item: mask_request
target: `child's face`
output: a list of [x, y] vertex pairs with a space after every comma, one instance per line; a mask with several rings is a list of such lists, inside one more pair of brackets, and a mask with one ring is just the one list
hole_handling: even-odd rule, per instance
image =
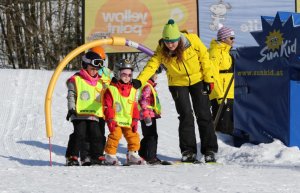
[[129, 69], [124, 69], [120, 71], [120, 79], [125, 83], [127, 83], [131, 81], [132, 75], [132, 71]]
[[96, 68], [90, 65], [88, 65], [86, 70], [87, 70], [88, 73], [91, 77], [95, 77], [98, 73], [99, 68]]

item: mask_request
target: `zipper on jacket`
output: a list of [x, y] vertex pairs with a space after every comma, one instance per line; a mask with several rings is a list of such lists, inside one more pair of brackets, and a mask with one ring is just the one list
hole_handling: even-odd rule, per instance
[[181, 71], [180, 66], [176, 61], [179, 71]]
[[183, 66], [189, 79], [189, 87], [191, 84], [191, 80], [188, 72], [184, 62], [182, 60]]

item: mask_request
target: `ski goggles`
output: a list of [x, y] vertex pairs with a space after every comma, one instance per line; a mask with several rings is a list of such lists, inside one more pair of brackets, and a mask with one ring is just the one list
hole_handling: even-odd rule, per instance
[[82, 58], [82, 61], [91, 65], [95, 67], [101, 68], [102, 66], [103, 68], [104, 60], [102, 59], [90, 59], [86, 58], [85, 54]]

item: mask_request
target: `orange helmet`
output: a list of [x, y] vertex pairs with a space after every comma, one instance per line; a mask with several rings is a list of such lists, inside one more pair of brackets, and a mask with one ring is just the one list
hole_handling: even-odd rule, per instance
[[98, 54], [101, 58], [101, 59], [105, 60], [106, 58], [105, 52], [103, 48], [100, 46], [96, 46], [98, 47], [94, 47], [89, 50], [91, 51]]

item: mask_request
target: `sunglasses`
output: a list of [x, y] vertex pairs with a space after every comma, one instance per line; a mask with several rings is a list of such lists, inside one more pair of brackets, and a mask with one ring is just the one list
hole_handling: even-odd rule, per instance
[[235, 37], [231, 37], [228, 39], [233, 40], [235, 39]]
[[132, 76], [132, 74], [122, 73], [119, 75], [122, 77], [127, 77], [131, 78]]

